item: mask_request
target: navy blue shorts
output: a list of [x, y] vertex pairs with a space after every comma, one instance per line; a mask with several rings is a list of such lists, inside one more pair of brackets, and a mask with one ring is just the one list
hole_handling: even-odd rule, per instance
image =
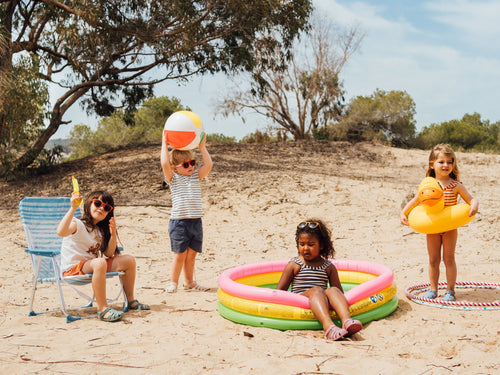
[[196, 219], [179, 219], [181, 220], [171, 219], [169, 222], [169, 233], [171, 245], [171, 250], [175, 253], [182, 253], [186, 251], [188, 247], [200, 254], [202, 250], [203, 234], [202, 221], [201, 217]]

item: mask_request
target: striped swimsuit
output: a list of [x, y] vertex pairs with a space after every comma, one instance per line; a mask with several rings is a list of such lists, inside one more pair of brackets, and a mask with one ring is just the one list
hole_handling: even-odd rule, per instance
[[456, 180], [451, 181], [447, 186], [443, 187], [444, 195], [444, 207], [456, 205], [458, 200], [458, 193], [454, 192], [454, 188], [459, 184], [461, 184], [462, 183]]
[[322, 265], [318, 267], [313, 267], [305, 265], [299, 258], [294, 258], [290, 260], [294, 262], [301, 267], [299, 271], [292, 281], [291, 292], [296, 293], [302, 293], [307, 290], [315, 286], [318, 286], [324, 289], [327, 288], [329, 279], [326, 270], [331, 264], [330, 260], [325, 259]]

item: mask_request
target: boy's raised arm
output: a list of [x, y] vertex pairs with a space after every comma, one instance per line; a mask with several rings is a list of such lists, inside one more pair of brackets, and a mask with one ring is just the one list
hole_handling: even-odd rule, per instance
[[171, 168], [167, 142], [166, 137], [166, 131], [165, 133], [164, 131], [162, 140], [161, 157], [161, 163], [164, 175], [168, 183], [171, 181], [173, 176], [173, 172]]
[[206, 148], [206, 137], [207, 137], [206, 133], [205, 133], [201, 142], [199, 146], [203, 161], [203, 165], [199, 168], [198, 173], [200, 181], [208, 175], [212, 168], [213, 164], [211, 157]]

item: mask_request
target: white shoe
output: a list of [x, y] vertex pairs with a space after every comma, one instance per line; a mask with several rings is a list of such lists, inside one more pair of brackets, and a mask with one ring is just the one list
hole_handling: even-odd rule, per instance
[[175, 293], [177, 290], [177, 283], [170, 281], [166, 286], [165, 291], [168, 293]]

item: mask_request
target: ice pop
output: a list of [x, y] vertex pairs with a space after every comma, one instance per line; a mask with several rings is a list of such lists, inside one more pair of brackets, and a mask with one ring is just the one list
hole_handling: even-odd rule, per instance
[[[72, 175], [73, 192], [75, 194], [79, 194], [79, 187], [77, 179], [73, 176]], [[81, 198], [75, 201], [78, 203], [79, 206], [81, 204], [83, 199]]]

